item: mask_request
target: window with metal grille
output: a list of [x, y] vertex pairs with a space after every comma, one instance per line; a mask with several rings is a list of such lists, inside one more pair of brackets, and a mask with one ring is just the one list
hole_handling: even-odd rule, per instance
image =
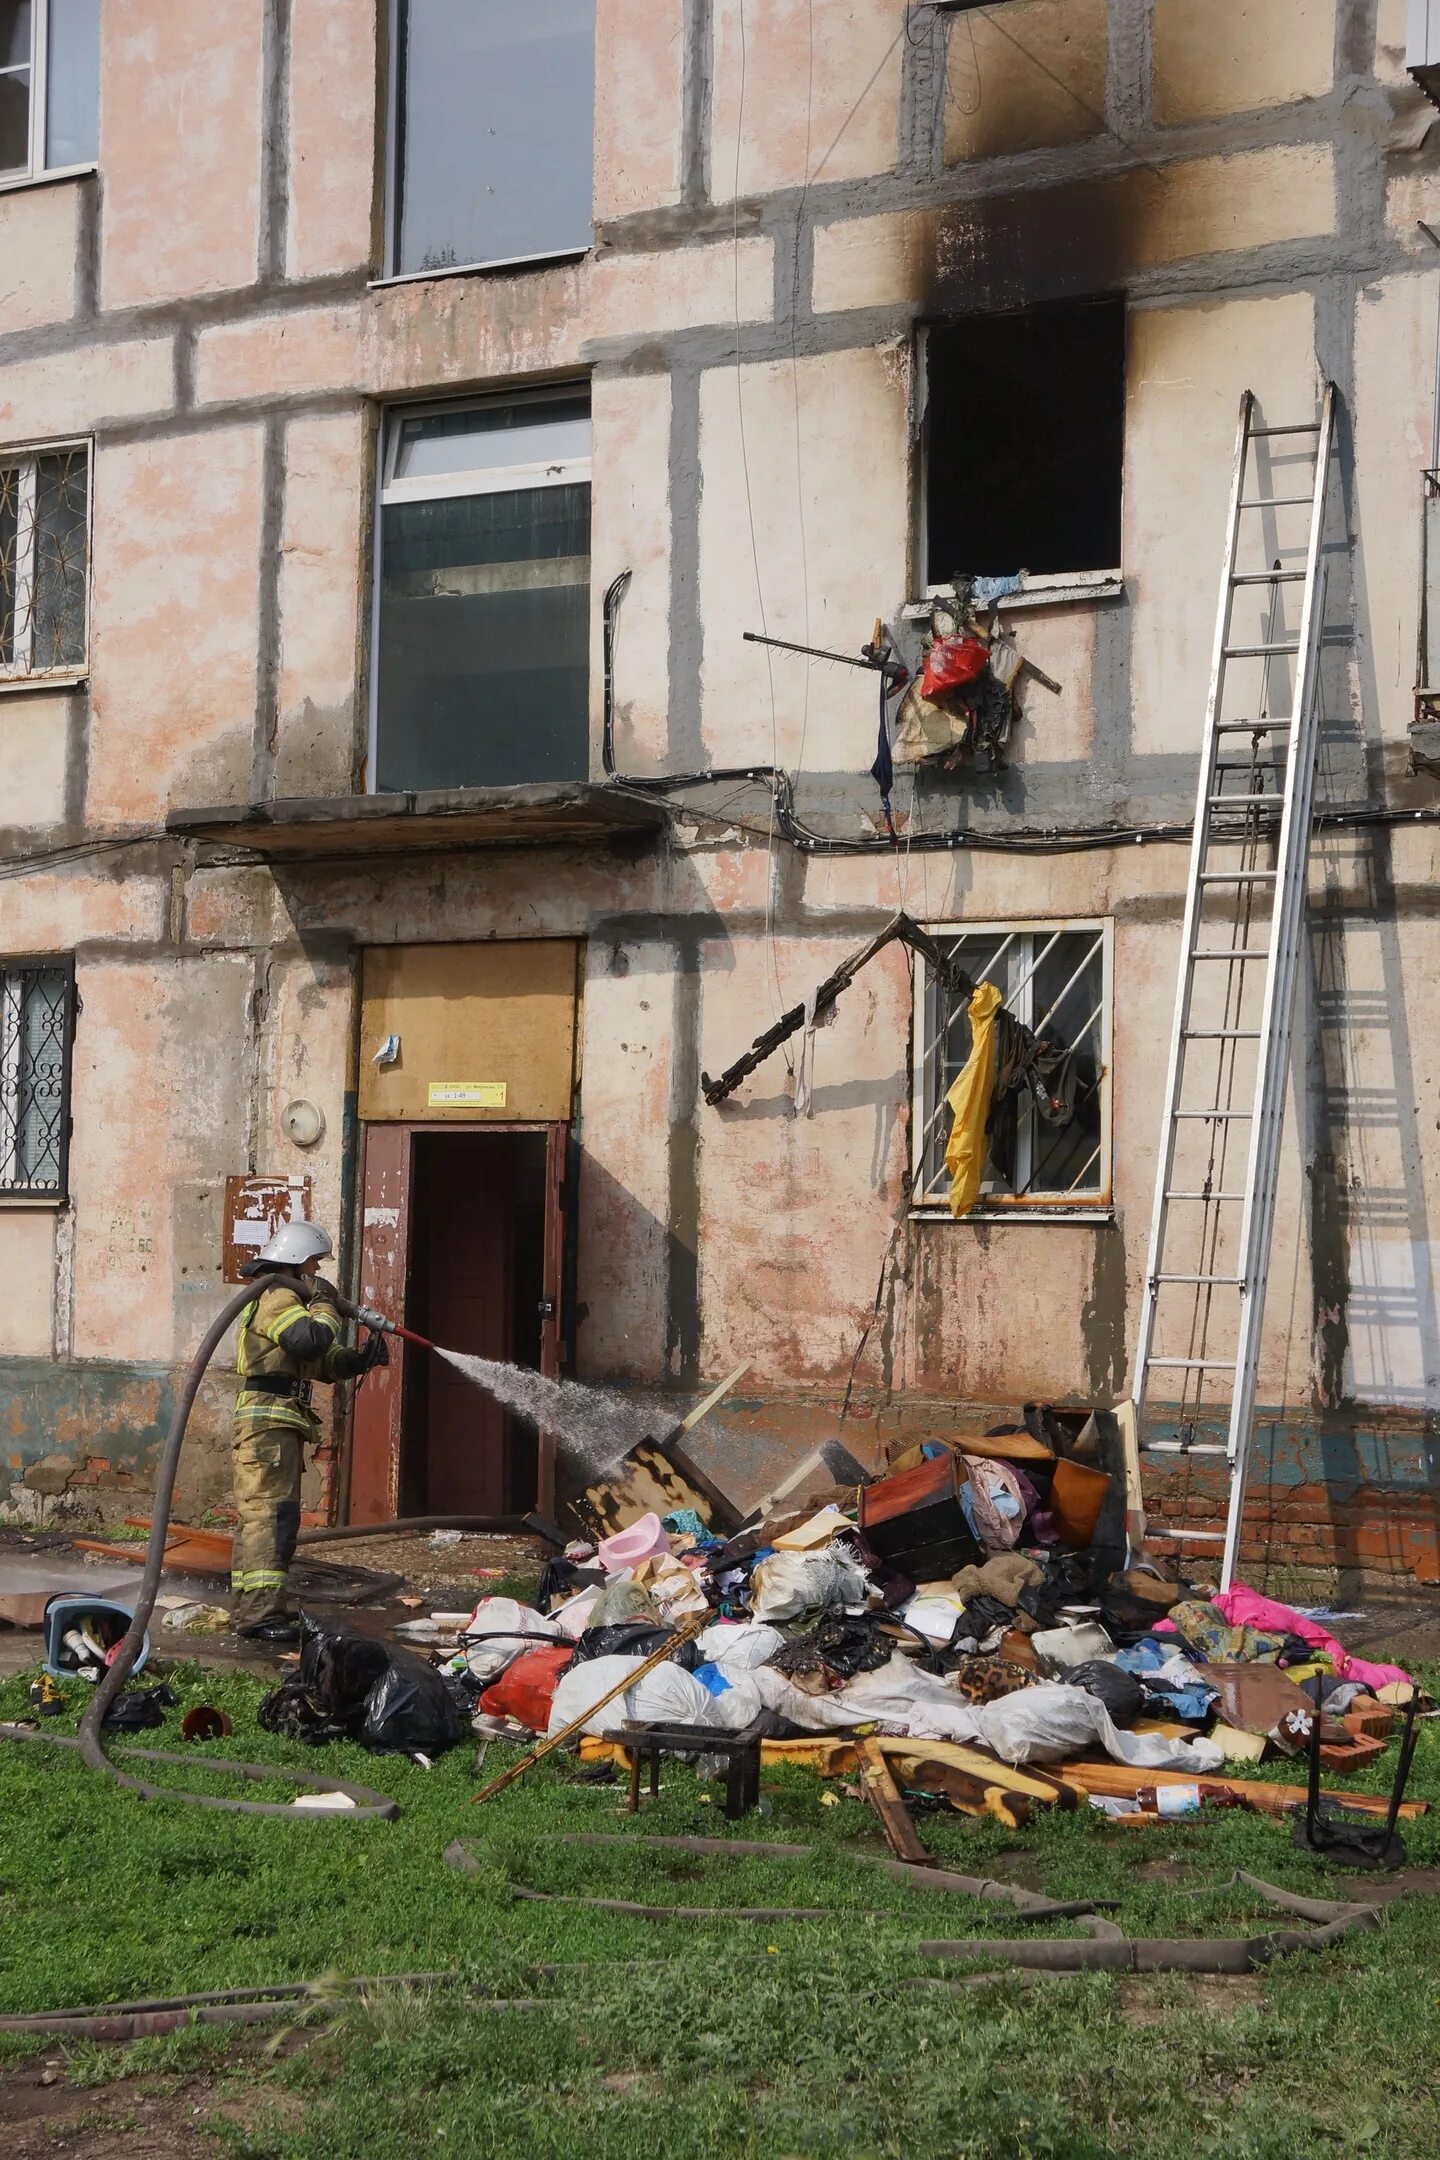
[[75, 1005], [73, 969], [65, 962], [0, 962], [0, 1196], [65, 1197], [67, 1172], [71, 1047]]
[[83, 442], [0, 452], [0, 682], [81, 675], [87, 662], [89, 557], [89, 448]]
[[[979, 1205], [968, 1218], [1029, 1211], [1048, 1218], [1106, 1210], [1110, 1203], [1112, 936], [1109, 922], [1030, 922], [929, 928], [976, 984], [988, 980], [1001, 990], [1008, 1013], [1042, 1041], [1041, 1058], [1012, 1076], [1000, 1068], [989, 1123], [989, 1149]], [[917, 1209], [945, 1209], [950, 1185], [944, 1158], [952, 1120], [946, 1098], [971, 1051], [966, 997], [950, 995], [927, 966], [917, 987], [914, 1204]]]

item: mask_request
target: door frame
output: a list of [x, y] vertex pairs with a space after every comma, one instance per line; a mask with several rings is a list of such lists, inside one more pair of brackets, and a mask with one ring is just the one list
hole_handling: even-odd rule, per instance
[[[539, 1371], [547, 1377], [560, 1378], [563, 1355], [566, 1269], [566, 1191], [571, 1128], [569, 1121], [445, 1121], [404, 1123], [362, 1122], [355, 1241], [358, 1301], [405, 1323], [405, 1292], [413, 1249], [412, 1196], [416, 1139], [441, 1134], [543, 1134], [546, 1139], [544, 1240]], [[351, 1398], [347, 1521], [359, 1524], [387, 1521], [399, 1515], [407, 1359], [424, 1354], [395, 1336], [388, 1338], [390, 1364], [373, 1370]], [[543, 1431], [538, 1435], [536, 1511], [554, 1515], [556, 1437]]]

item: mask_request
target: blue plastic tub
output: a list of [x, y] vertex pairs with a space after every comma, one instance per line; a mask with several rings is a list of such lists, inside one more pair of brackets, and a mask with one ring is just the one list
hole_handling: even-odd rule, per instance
[[[110, 1600], [78, 1594], [63, 1594], [51, 1599], [45, 1610], [45, 1670], [58, 1679], [74, 1679], [77, 1674], [77, 1661], [63, 1639], [66, 1632], [78, 1626], [89, 1626], [96, 1639], [108, 1648], [112, 1640], [120, 1640], [131, 1624], [132, 1612], [128, 1607]], [[140, 1672], [148, 1660], [150, 1643], [148, 1630], [132, 1671]]]

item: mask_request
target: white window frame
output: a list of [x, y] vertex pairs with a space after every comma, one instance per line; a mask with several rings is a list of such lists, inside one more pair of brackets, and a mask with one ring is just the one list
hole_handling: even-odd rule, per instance
[[[75, 438], [0, 447], [0, 470], [18, 466], [22, 474], [17, 519], [14, 656], [10, 661], [0, 660], [0, 692], [37, 686], [51, 687], [87, 680], [90, 666], [91, 594], [93, 556], [94, 438]], [[86, 453], [84, 652], [79, 662], [55, 668], [32, 667], [34, 624], [30, 598], [34, 584], [35, 494], [36, 463], [40, 457], [82, 450]], [[29, 564], [21, 565], [18, 552], [18, 534], [25, 526], [27, 504], [32, 543]], [[22, 637], [25, 650], [21, 658]]]
[[28, 162], [24, 169], [0, 172], [0, 193], [33, 186], [39, 183], [84, 176], [99, 170], [94, 160], [66, 166], [49, 166], [46, 161], [46, 139], [48, 119], [48, 71], [50, 0], [34, 0], [31, 14], [30, 95]]
[[592, 455], [551, 461], [516, 463], [478, 473], [409, 480], [394, 477], [403, 427], [407, 419], [473, 411], [485, 407], [533, 403], [538, 409], [546, 402], [583, 395], [590, 402], [593, 388], [588, 377], [500, 395], [391, 406], [382, 412], [375, 509], [371, 617], [369, 719], [367, 749], [367, 792], [375, 793], [378, 753], [380, 625], [384, 567], [384, 509], [393, 504], [459, 498], [592, 482]]
[[484, 257], [471, 261], [409, 271], [398, 270], [398, 188], [401, 134], [400, 91], [400, 10], [409, 0], [388, 0], [388, 61], [383, 268], [381, 276], [370, 281], [370, 288], [471, 274], [475, 272], [581, 260], [593, 250], [593, 178], [592, 183], [592, 231], [589, 238], [570, 247], [510, 257]]
[[[920, 570], [919, 587], [922, 597], [902, 610], [905, 620], [928, 620], [937, 604], [953, 603], [953, 587], [931, 581], [928, 557], [928, 509], [929, 459], [923, 426], [929, 403], [928, 342], [932, 328], [946, 328], [945, 322], [918, 325], [915, 334], [916, 405], [914, 422], [918, 476], [916, 490], [915, 560]], [[1084, 571], [1024, 575], [1019, 591], [996, 603], [1001, 613], [1116, 597], [1124, 591], [1123, 563], [1113, 567]], [[1125, 462], [1122, 447], [1121, 496], [1121, 529], [1124, 534]]]
[[[976, 1207], [958, 1223], [1007, 1221], [1084, 1222], [1108, 1221], [1113, 1215], [1113, 1076], [1114, 918], [1069, 917], [929, 922], [922, 927], [945, 947], [958, 938], [1031, 940], [1031, 951], [1022, 984], [1008, 993], [1007, 1006], [1024, 1025], [1038, 1025], [1046, 1016], [1033, 1011], [1028, 992], [1047, 943], [1059, 934], [1088, 934], [1099, 943], [1102, 969], [1101, 1005], [1097, 1020], [1100, 1115], [1100, 1134], [1094, 1160], [1098, 1160], [1098, 1188], [1079, 1197], [1049, 1192], [1012, 1194], [984, 1188]], [[912, 1043], [911, 1162], [912, 1217], [953, 1222], [943, 1190], [925, 1193], [925, 1160], [931, 1127], [945, 1117], [944, 1098], [938, 1086], [940, 1037], [932, 1017], [934, 982], [931, 966], [921, 957], [917, 961]]]

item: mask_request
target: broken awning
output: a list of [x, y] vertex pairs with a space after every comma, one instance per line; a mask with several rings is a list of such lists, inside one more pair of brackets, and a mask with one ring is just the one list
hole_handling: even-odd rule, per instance
[[167, 815], [166, 830], [173, 835], [251, 850], [266, 860], [328, 859], [375, 854], [511, 846], [589, 845], [649, 839], [666, 822], [663, 806], [590, 783], [537, 783], [521, 786], [310, 798], [282, 798], [263, 803], [174, 810]]

